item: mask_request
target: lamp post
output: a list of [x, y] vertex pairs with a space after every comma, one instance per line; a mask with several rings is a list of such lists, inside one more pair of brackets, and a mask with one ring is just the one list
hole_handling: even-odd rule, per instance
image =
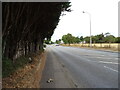
[[89, 15], [90, 23], [90, 47], [92, 47], [92, 42], [91, 31], [91, 14], [88, 12], [83, 11], [83, 13], [87, 13]]

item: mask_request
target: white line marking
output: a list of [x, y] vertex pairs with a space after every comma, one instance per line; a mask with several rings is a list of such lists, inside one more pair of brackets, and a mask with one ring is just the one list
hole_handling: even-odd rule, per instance
[[92, 60], [88, 60], [86, 61], [90, 61]]
[[109, 62], [100, 61], [98, 62], [105, 63], [113, 64], [117, 64], [119, 63]]
[[95, 57], [98, 58], [104, 58], [102, 57]]
[[104, 56], [106, 55], [102, 55], [100, 56]]
[[109, 67], [105, 66], [104, 67], [113, 71], [118, 72], [118, 71]]
[[118, 58], [114, 58], [117, 59], [118, 61]]

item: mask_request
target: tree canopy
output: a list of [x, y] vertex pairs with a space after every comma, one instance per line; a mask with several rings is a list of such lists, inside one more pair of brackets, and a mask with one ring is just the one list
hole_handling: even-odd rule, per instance
[[[103, 33], [96, 35], [92, 36], [92, 43], [120, 43], [120, 37], [116, 37], [112, 35], [108, 32], [104, 34]], [[84, 42], [85, 40], [86, 43], [90, 43], [90, 37], [89, 36], [83, 37], [84, 36], [76, 37], [69, 33], [67, 34], [62, 36], [62, 39], [65, 44], [69, 44], [76, 43]]]
[[[51, 38], [52, 35], [59, 21], [59, 17], [60, 17], [62, 11], [70, 11], [69, 6], [70, 8], [70, 3], [68, 2], [3, 2], [2, 5], [2, 17], [3, 15], [2, 22], [2, 51], [3, 57], [7, 57], [11, 59], [13, 59], [15, 58], [20, 55], [27, 55], [28, 53], [35, 52], [42, 49], [43, 47], [43, 43], [45, 38]], [[19, 51], [19, 55], [18, 54]]]
[[77, 43], [81, 42], [80, 41], [79, 37], [75, 37], [71, 35], [73, 34], [68, 33], [67, 35], [63, 35], [62, 38], [62, 39], [65, 44]]

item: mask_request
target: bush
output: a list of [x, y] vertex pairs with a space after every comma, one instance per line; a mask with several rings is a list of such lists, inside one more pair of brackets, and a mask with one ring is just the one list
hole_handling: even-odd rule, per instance
[[30, 59], [29, 61], [28, 56], [23, 56], [19, 57], [18, 59], [16, 59], [14, 63], [12, 62], [13, 61], [7, 58], [3, 58], [2, 61], [2, 75], [3, 79], [5, 77], [7, 77], [14, 72], [19, 68], [23, 67], [24, 66], [29, 63]]
[[2, 77], [7, 77], [8, 76], [13, 72], [14, 72], [15, 69], [14, 69], [13, 65], [12, 60], [11, 60], [7, 58], [3, 58], [2, 61]]
[[17, 59], [16, 60], [14, 65], [15, 69], [17, 69], [24, 66], [24, 65], [28, 64], [30, 60], [28, 58], [30, 57], [26, 56], [22, 56]]
[[44, 44], [43, 47], [46, 48], [46, 44]]

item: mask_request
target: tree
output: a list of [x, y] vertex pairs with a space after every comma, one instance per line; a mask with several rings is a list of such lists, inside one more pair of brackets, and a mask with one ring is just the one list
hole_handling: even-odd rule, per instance
[[55, 43], [60, 44], [61, 43], [61, 39], [55, 41], [57, 42]]
[[[103, 33], [101, 34], [97, 34], [99, 35], [92, 36], [92, 42], [95, 43], [103, 43], [104, 41], [104, 37]], [[87, 43], [91, 41], [90, 40], [89, 41], [90, 37], [85, 37], [85, 40]]]
[[110, 36], [106, 36], [104, 40], [106, 43], [114, 43], [115, 41], [115, 37], [112, 35], [108, 35]]
[[103, 43], [104, 41], [104, 34], [103, 33], [96, 36], [98, 39], [99, 40], [95, 42], [99, 43]]
[[79, 43], [81, 41], [79, 37], [75, 37], [74, 43]]
[[72, 34], [68, 33], [67, 35], [63, 35], [62, 38], [63, 42], [66, 44], [79, 43], [80, 42], [80, 38], [78, 37], [72, 36]]
[[45, 45], [46, 44], [50, 44], [50, 40], [44, 40]]
[[73, 43], [74, 40], [72, 35], [69, 33], [67, 35], [63, 35], [62, 38], [62, 39], [65, 44], [69, 44]]
[[[105, 36], [102, 32], [102, 34], [97, 34], [99, 35], [92, 36], [92, 42], [95, 43], [113, 43], [118, 41], [119, 42], [118, 40], [120, 40], [116, 38], [112, 35], [109, 34], [111, 33], [105, 33]], [[89, 41], [90, 37], [85, 37], [84, 39], [88, 44], [90, 40]]]
[[81, 36], [80, 39], [82, 42], [84, 40], [83, 36]]
[[89, 38], [88, 36], [84, 38], [84, 41], [87, 43], [91, 42], [90, 41], [90, 36]]
[[18, 55], [18, 52], [22, 54], [19, 55], [27, 55], [30, 53], [35, 53], [43, 49], [43, 47], [44, 39], [46, 38], [50, 39], [59, 21], [59, 17], [60, 17], [62, 11], [70, 11], [69, 6], [70, 8], [70, 3], [68, 2], [46, 2], [40, 3], [42, 2], [37, 3], [27, 2], [18, 2], [20, 3], [14, 2], [6, 2], [2, 3], [2, 12], [3, 10], [2, 17], [3, 15], [2, 24], [2, 29], [3, 27], [2, 36], [2, 53], [3, 57], [10, 58], [11, 60], [15, 60]]
[[103, 35], [108, 36], [111, 34], [108, 32]]
[[52, 42], [51, 40], [51, 44], [54, 44], [53, 40]]
[[120, 37], [116, 37], [115, 40], [116, 43], [120, 43]]

